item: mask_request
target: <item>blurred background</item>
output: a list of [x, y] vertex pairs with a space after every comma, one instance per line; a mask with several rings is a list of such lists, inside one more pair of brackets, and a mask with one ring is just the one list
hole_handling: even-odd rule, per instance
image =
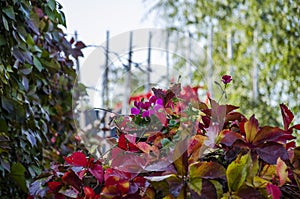
[[[60, 0], [68, 22], [66, 31], [71, 37], [76, 32], [79, 39], [85, 42], [88, 47], [83, 50], [85, 57], [79, 60], [78, 67], [81, 71], [81, 81], [87, 86], [88, 96], [82, 101], [81, 108], [85, 110], [81, 118], [81, 126], [85, 133], [92, 132], [86, 139], [85, 143], [89, 143], [92, 148], [99, 142], [98, 138], [90, 142], [95, 137], [95, 133], [103, 137], [103, 132], [99, 133], [98, 129], [107, 126], [107, 114], [102, 110], [94, 110], [98, 107], [120, 113], [128, 114], [132, 99], [139, 99], [146, 96], [150, 92], [151, 86], [168, 87], [168, 84], [177, 80], [181, 76], [180, 81], [198, 89], [198, 94], [204, 102], [209, 96], [216, 100], [221, 98], [222, 92], [216, 82], [220, 82], [221, 76], [225, 74], [231, 75], [233, 80], [227, 89], [227, 99], [222, 98], [221, 103], [233, 104], [239, 106], [242, 113], [249, 117], [254, 113], [262, 125], [283, 125], [279, 104], [284, 102], [295, 114], [295, 123], [300, 121], [300, 2], [295, 0], [285, 1], [236, 0], [232, 1], [226, 0], [188, 0], [172, 1], [168, 0], [144, 1], [139, 0], [119, 1], [89, 0], [89, 2]], [[161, 41], [165, 43], [164, 52], [158, 52], [151, 48], [151, 28], [160, 28], [166, 31], [165, 35], [161, 34]], [[141, 40], [146, 40], [142, 52], [138, 45]], [[90, 83], [93, 75], [97, 78], [97, 83]], [[135, 33], [140, 29], [145, 29], [143, 33]], [[113, 44], [117, 37], [120, 43]], [[170, 43], [176, 46], [169, 50]], [[130, 42], [130, 31], [134, 33]], [[200, 50], [193, 46], [199, 46]]]

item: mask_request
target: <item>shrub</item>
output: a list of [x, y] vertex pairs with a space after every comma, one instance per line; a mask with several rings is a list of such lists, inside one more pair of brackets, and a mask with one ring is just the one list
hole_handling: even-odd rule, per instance
[[[248, 120], [243, 114], [236, 111], [238, 107], [230, 105], [222, 105], [211, 99], [209, 104], [202, 103], [193, 89], [188, 86], [182, 89], [180, 84], [175, 84], [168, 90], [152, 88], [153, 96], [134, 103], [130, 116], [116, 115], [114, 121], [118, 131], [118, 135], [115, 146], [111, 150], [109, 156], [103, 159], [97, 160], [78, 151], [65, 158], [65, 164], [53, 164], [50, 170], [43, 172], [30, 186], [30, 195], [34, 198], [139, 198], [147, 199], [162, 198], [168, 199], [175, 198], [264, 198], [299, 197], [300, 148], [295, 146], [294, 130], [300, 130], [300, 125], [291, 125], [294, 116], [285, 104], [280, 105], [283, 121], [283, 127], [261, 126], [253, 114]], [[227, 78], [222, 82], [226, 85], [231, 81]]]

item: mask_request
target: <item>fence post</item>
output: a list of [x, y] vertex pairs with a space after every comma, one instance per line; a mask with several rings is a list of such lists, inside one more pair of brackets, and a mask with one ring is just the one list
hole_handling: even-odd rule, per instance
[[128, 104], [130, 96], [131, 90], [131, 73], [132, 55], [132, 48], [133, 36], [133, 32], [130, 32], [129, 44], [128, 61], [128, 66], [127, 64], [126, 69], [125, 84], [124, 95], [122, 109], [122, 113], [124, 114], [128, 114], [129, 104]]
[[167, 83], [166, 87], [168, 88], [169, 86], [170, 70], [169, 55], [169, 40], [170, 34], [169, 30], [167, 30], [167, 34], [166, 45], [166, 85]]
[[254, 45], [253, 54], [254, 52], [253, 61], [253, 72], [252, 76], [253, 82], [253, 101], [255, 105], [258, 95], [258, 59], [257, 61], [258, 52], [257, 54], [258, 46], [257, 41], [258, 37], [258, 33], [256, 29], [255, 28], [253, 35]]
[[[82, 97], [79, 96], [80, 100], [80, 106], [79, 121], [79, 125], [82, 130], [85, 126], [85, 115], [83, 111], [83, 102]], [[80, 58], [76, 57], [76, 65], [77, 77], [77, 81], [79, 82], [81, 81], [80, 64], [79, 59]], [[78, 40], [78, 33], [75, 29], [74, 35], [76, 43]]]
[[207, 69], [208, 73], [207, 78], [208, 90], [210, 94], [211, 98], [212, 97], [214, 96], [213, 89], [213, 26], [212, 21], [209, 25], [208, 30], [207, 43], [207, 52], [208, 58]]
[[148, 47], [148, 53], [147, 64], [147, 68], [146, 72], [147, 78], [145, 88], [145, 93], [148, 93], [150, 90], [151, 76], [150, 76], [152, 71], [151, 66], [151, 49], [152, 51], [151, 47], [152, 33], [150, 30], [149, 34]]

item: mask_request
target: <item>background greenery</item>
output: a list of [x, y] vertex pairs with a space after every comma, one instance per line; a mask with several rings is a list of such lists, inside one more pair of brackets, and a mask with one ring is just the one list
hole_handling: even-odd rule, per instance
[[75, 126], [72, 108], [72, 90], [76, 77], [76, 72], [73, 68], [71, 57], [77, 57], [82, 55], [81, 49], [85, 45], [81, 42], [68, 41], [60, 27], [65, 25], [65, 17], [61, 10], [61, 6], [54, 0], [0, 0], [0, 94], [1, 98], [0, 104], [0, 198], [25, 198], [27, 194], [27, 184], [49, 164], [50, 160], [56, 162], [61, 160], [61, 155], [66, 155], [77, 149], [77, 142], [74, 136]]
[[[159, 0], [154, 2], [146, 1], [152, 7], [150, 11], [155, 12], [159, 15], [164, 26], [175, 32], [181, 32], [186, 35], [190, 34], [194, 40], [200, 41], [207, 49], [210, 26], [213, 26], [213, 65], [215, 73], [219, 72], [223, 74], [227, 73], [233, 76], [233, 83], [228, 90], [228, 103], [240, 106], [241, 110], [249, 116], [255, 112], [262, 124], [268, 124], [281, 125], [278, 108], [279, 103], [286, 103], [296, 115], [295, 118], [299, 123], [300, 113], [300, 42], [299, 38], [300, 22], [300, 2], [295, 0], [222, 0], [193, 0], [181, 1]], [[231, 58], [227, 56], [228, 36], [231, 40], [233, 53]], [[197, 75], [200, 71], [196, 71], [194, 75], [197, 82]], [[257, 78], [255, 77], [254, 68], [257, 68]], [[257, 95], [254, 94], [256, 89], [253, 85], [257, 85]], [[184, 63], [178, 62], [179, 65]]]

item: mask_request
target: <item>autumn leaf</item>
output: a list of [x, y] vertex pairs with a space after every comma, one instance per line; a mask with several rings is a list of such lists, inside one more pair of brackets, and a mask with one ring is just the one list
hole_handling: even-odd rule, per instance
[[276, 168], [276, 172], [279, 178], [279, 185], [280, 187], [284, 185], [288, 178], [288, 175], [287, 166], [283, 160], [281, 160], [280, 156], [277, 160]]
[[64, 157], [65, 161], [69, 164], [73, 166], [79, 166], [86, 167], [88, 162], [87, 161], [86, 155], [81, 152], [74, 152], [73, 154], [67, 157]]
[[250, 119], [246, 122], [245, 121], [244, 128], [247, 142], [252, 143], [252, 142], [256, 136], [256, 135], [259, 130], [258, 120], [256, 119], [254, 115], [252, 115]]

